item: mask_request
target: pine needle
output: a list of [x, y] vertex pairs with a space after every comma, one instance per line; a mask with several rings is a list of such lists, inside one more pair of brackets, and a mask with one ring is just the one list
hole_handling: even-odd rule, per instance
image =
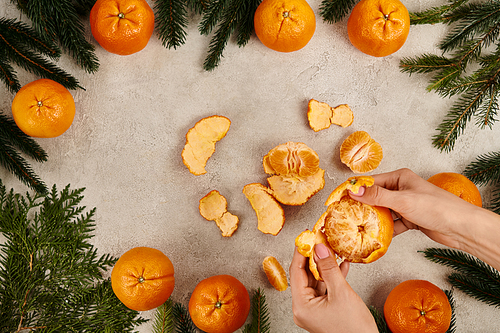
[[255, 290], [252, 297], [251, 305], [251, 322], [244, 326], [243, 333], [270, 333], [270, 327], [268, 309], [266, 302], [266, 298], [262, 290], [260, 289]]
[[176, 49], [185, 43], [186, 35], [186, 29], [188, 24], [187, 15], [187, 3], [183, 0], [156, 0], [154, 10], [156, 15], [155, 26], [163, 46]]
[[500, 273], [492, 267], [478, 259], [466, 253], [457, 250], [447, 249], [431, 248], [423, 251], [425, 257], [432, 261], [452, 268], [456, 271], [448, 276], [448, 280], [453, 286], [471, 296], [490, 305], [494, 305], [496, 307], [500, 307]]
[[320, 7], [320, 15], [325, 22], [332, 23], [339, 22], [347, 16], [355, 5], [359, 0], [322, 0]]
[[478, 156], [475, 161], [471, 162], [464, 171], [464, 175], [476, 184], [480, 186], [491, 184], [495, 184], [500, 182], [500, 152], [491, 152]]
[[176, 333], [197, 333], [196, 328], [190, 317], [189, 313], [186, 307], [181, 304], [176, 302], [173, 306], [173, 316], [175, 320]]
[[157, 308], [155, 314], [153, 325], [153, 333], [172, 333], [174, 328], [173, 305], [173, 301], [169, 298], [165, 303]]

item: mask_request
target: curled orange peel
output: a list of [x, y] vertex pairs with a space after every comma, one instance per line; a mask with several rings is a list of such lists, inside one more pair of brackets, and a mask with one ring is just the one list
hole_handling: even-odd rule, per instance
[[356, 176], [348, 178], [345, 182], [338, 186], [335, 190], [331, 192], [325, 203], [325, 206], [329, 206], [334, 202], [339, 201], [343, 196], [348, 195], [349, 190], [354, 193], [358, 193], [360, 188], [364, 186], [366, 187], [370, 187], [374, 185], [374, 181], [373, 177], [369, 176]]
[[351, 125], [354, 119], [353, 112], [347, 104], [343, 104], [336, 107], [332, 107], [326, 103], [311, 99], [308, 103], [308, 110], [307, 114], [310, 127], [316, 132], [329, 128], [331, 124], [334, 124], [343, 127], [347, 127]]
[[210, 192], [199, 201], [199, 209], [200, 213], [206, 220], [210, 221], [214, 221], [221, 231], [223, 237], [230, 237], [237, 230], [239, 222], [239, 218], [232, 214], [227, 211], [227, 201], [225, 197], [220, 194], [217, 190], [213, 190]]
[[197, 175], [201, 175], [206, 173], [205, 167], [208, 160], [213, 154], [215, 151], [215, 144], [225, 136], [229, 129], [231, 123], [229, 119], [223, 116], [216, 115], [204, 118], [197, 122], [186, 134], [186, 142], [182, 154], [182, 158], [183, 162], [192, 174]]
[[258, 230], [266, 234], [270, 234], [276, 236], [281, 230], [285, 222], [285, 217], [283, 208], [274, 198], [270, 189], [258, 183], [252, 183], [244, 186], [243, 191], [244, 194], [249, 201], [256, 214], [258, 222]]

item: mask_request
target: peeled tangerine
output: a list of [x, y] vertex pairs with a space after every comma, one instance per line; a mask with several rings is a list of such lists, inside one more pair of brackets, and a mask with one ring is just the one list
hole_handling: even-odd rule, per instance
[[272, 149], [264, 157], [263, 161], [264, 171], [272, 176], [268, 178], [268, 183], [272, 191], [273, 196], [282, 204], [291, 205], [301, 205], [307, 202], [309, 198], [324, 187], [324, 170], [319, 167], [319, 157], [316, 152], [303, 143], [297, 142], [287, 142]]
[[201, 215], [206, 219], [210, 221], [215, 221], [222, 233], [222, 236], [226, 237], [230, 237], [236, 231], [238, 227], [239, 221], [238, 217], [232, 214], [227, 211], [227, 201], [225, 197], [220, 194], [217, 190], [213, 190], [204, 197], [199, 201], [199, 210]]
[[257, 216], [258, 224], [258, 228], [262, 233], [271, 234], [275, 236], [280, 232], [285, 222], [285, 218], [283, 209], [279, 203], [275, 199], [272, 195], [269, 189], [261, 184], [253, 183], [244, 186], [243, 191], [244, 194], [251, 204]]
[[351, 177], [333, 191], [325, 203], [329, 207], [316, 223], [312, 231], [307, 230], [301, 233], [295, 240], [295, 244], [298, 248], [299, 253], [309, 258], [309, 267], [316, 279], [321, 280], [314, 258], [314, 248], [316, 244], [322, 243], [326, 245], [337, 255], [338, 259], [356, 263], [370, 263], [382, 257], [387, 251], [392, 240], [394, 225], [390, 210], [384, 207], [367, 205], [351, 199], [348, 194], [349, 189], [356, 194], [362, 186], [370, 187], [374, 184], [373, 177]]
[[331, 107], [326, 103], [311, 99], [308, 104], [308, 112], [307, 114], [310, 127], [316, 132], [325, 129], [329, 128], [331, 124], [334, 124], [343, 127], [347, 127], [351, 125], [354, 119], [353, 112], [347, 104], [343, 104], [336, 107]]
[[341, 161], [351, 169], [354, 173], [363, 173], [371, 171], [378, 167], [383, 157], [383, 153], [381, 145], [371, 138], [367, 132], [363, 131], [356, 131], [343, 141], [340, 150], [340, 155]]
[[204, 118], [197, 122], [186, 134], [186, 143], [182, 153], [182, 158], [183, 162], [188, 168], [191, 173], [195, 175], [201, 175], [206, 173], [205, 167], [208, 160], [215, 151], [215, 143], [222, 139], [226, 134], [229, 129], [231, 123], [229, 119], [223, 116], [214, 115], [209, 117]]
[[271, 256], [267, 256], [263, 261], [262, 266], [263, 264], [263, 269], [269, 281], [277, 291], [285, 291], [288, 286], [288, 282], [285, 270], [283, 268], [279, 262], [275, 257]]

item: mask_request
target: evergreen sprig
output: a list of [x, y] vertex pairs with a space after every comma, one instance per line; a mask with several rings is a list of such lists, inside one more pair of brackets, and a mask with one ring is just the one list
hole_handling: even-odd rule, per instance
[[185, 43], [186, 35], [186, 29], [188, 24], [187, 13], [187, 2], [184, 0], [156, 0], [154, 10], [157, 18], [155, 22], [157, 32], [163, 46], [176, 49]]
[[15, 69], [12, 65], [14, 64], [25, 70], [38, 76], [50, 79], [60, 83], [68, 89], [75, 89], [80, 87], [76, 79], [53, 63], [53, 61], [58, 59], [61, 55], [61, 51], [54, 41], [49, 40], [31, 28], [26, 24], [13, 19], [0, 18], [0, 78], [4, 83], [9, 91], [16, 92], [21, 88]]
[[489, 185], [493, 186], [492, 197], [489, 208], [496, 213], [500, 215], [500, 152], [491, 152], [479, 156], [472, 162], [468, 165], [464, 171], [464, 175], [476, 184], [480, 186]]
[[[480, 128], [491, 127], [497, 120], [500, 83], [500, 2], [496, 1], [469, 4], [467, 0], [459, 0], [440, 7], [435, 7], [420, 13], [411, 13], [412, 24], [441, 23], [449, 24], [454, 23], [453, 27], [438, 46], [444, 55], [424, 54], [415, 58], [403, 58], [400, 63], [401, 71], [411, 74], [416, 73], [434, 73], [427, 88], [430, 91], [435, 91], [443, 97], [460, 95], [437, 129], [438, 133], [433, 138], [433, 145], [442, 151], [450, 152], [454, 147], [457, 139], [465, 130], [468, 123], [473, 119]], [[469, 75], [465, 74], [471, 63], [477, 64], [478, 68]], [[484, 50], [491, 45], [495, 45], [495, 50], [489, 54], [484, 54]]]
[[131, 332], [134, 326], [145, 322], [136, 311], [129, 310], [117, 299], [112, 290], [110, 280], [103, 277], [103, 271], [109, 269], [117, 260], [109, 255], [98, 255], [97, 250], [88, 241], [93, 237], [95, 208], [86, 212], [85, 206], [79, 206], [83, 198], [83, 189], [71, 190], [68, 185], [59, 193], [54, 185], [48, 194], [22, 195], [7, 190], [0, 180], [0, 232], [6, 240], [0, 246], [0, 332], [40, 331], [45, 332]]
[[478, 259], [466, 253], [456, 250], [435, 248], [431, 248], [423, 251], [425, 257], [430, 260], [445, 266], [450, 267], [455, 271], [448, 276], [448, 280], [452, 286], [481, 301], [496, 307], [500, 307], [500, 273], [492, 267]]
[[31, 20], [34, 29], [42, 36], [49, 40], [59, 43], [63, 49], [71, 55], [80, 67], [89, 73], [95, 73], [98, 69], [99, 65], [97, 57], [94, 52], [94, 46], [85, 39], [85, 29], [83, 23], [83, 17], [79, 15], [78, 10], [89, 11], [93, 5], [92, 1], [88, 0], [77, 1], [78, 6], [75, 6], [74, 0], [40, 0], [36, 1], [18, 0], [12, 0], [17, 3], [17, 7]]
[[175, 326], [173, 314], [173, 301], [169, 298], [165, 303], [157, 308], [155, 314], [153, 325], [153, 333], [172, 333]]
[[320, 15], [325, 22], [332, 23], [339, 22], [350, 13], [352, 9], [356, 4], [360, 0], [322, 0], [320, 7]]
[[19, 180], [39, 193], [47, 193], [48, 189], [44, 182], [35, 174], [27, 160], [20, 154], [23, 153], [38, 162], [43, 162], [47, 160], [47, 154], [40, 145], [34, 140], [21, 131], [12, 119], [0, 113], [0, 164], [9, 171], [19, 178]]
[[208, 54], [204, 62], [203, 68], [208, 71], [212, 70], [219, 65], [224, 50], [232, 34], [236, 32], [237, 43], [240, 47], [245, 46], [249, 40], [254, 28], [253, 23], [254, 14], [261, 0], [213, 0], [208, 7], [204, 14], [200, 27], [201, 34], [209, 34], [213, 29], [217, 29], [210, 41]]
[[266, 299], [264, 292], [259, 288], [254, 291], [252, 298], [251, 307], [251, 322], [244, 326], [243, 333], [270, 333], [270, 321]]
[[173, 306], [173, 315], [175, 323], [175, 327], [176, 329], [175, 333], [197, 333], [196, 327], [192, 321], [187, 308], [181, 304], [176, 301]]

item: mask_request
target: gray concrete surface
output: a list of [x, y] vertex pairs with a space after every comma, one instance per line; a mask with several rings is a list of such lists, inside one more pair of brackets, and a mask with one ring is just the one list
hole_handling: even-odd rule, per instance
[[[86, 187], [84, 205], [97, 208], [94, 243], [100, 252], [118, 256], [134, 246], [150, 246], [162, 250], [175, 265], [176, 286], [171, 298], [187, 305], [191, 291], [200, 280], [215, 274], [230, 274], [241, 280], [249, 290], [263, 288], [268, 300], [272, 332], [302, 332], [292, 321], [290, 289], [280, 293], [271, 287], [261, 269], [262, 259], [268, 255], [275, 256], [287, 270], [292, 257], [295, 237], [306, 228], [311, 228], [324, 210], [323, 204], [332, 189], [354, 174], [339, 161], [339, 147], [344, 138], [356, 130], [365, 130], [383, 146], [384, 158], [376, 173], [407, 167], [424, 177], [443, 171], [460, 172], [479, 155], [500, 148], [500, 124], [482, 131], [471, 122], [451, 153], [442, 153], [431, 145], [431, 138], [455, 99], [444, 99], [425, 90], [430, 76], [402, 74], [398, 68], [399, 60], [427, 52], [438, 53], [436, 45], [449, 29], [445, 26], [413, 26], [406, 44], [396, 53], [382, 59], [361, 54], [348, 42], [346, 20], [337, 24], [324, 23], [319, 16], [319, 0], [309, 1], [317, 16], [317, 30], [309, 44], [302, 50], [287, 54], [266, 49], [254, 35], [245, 48], [239, 48], [232, 38], [227, 46], [220, 66], [209, 73], [201, 69], [211, 39], [197, 32], [198, 16], [190, 17], [186, 44], [176, 50], [165, 49], [155, 36], [142, 52], [124, 57], [110, 54], [96, 44], [87, 25], [88, 39], [97, 46], [96, 52], [101, 65], [95, 75], [86, 74], [65, 54], [58, 64], [77, 77], [86, 90], [72, 91], [78, 111], [71, 129], [58, 138], [37, 140], [49, 154], [49, 160], [44, 164], [32, 163], [34, 169], [49, 185]], [[257, 230], [255, 213], [242, 193], [243, 186], [252, 182], [267, 184], [261, 159], [272, 147], [288, 141], [303, 141], [319, 154], [321, 167], [326, 170], [326, 187], [301, 207], [285, 207], [286, 223], [279, 236], [264, 235]], [[384, 257], [370, 265], [352, 264], [347, 280], [367, 304], [382, 308], [385, 298], [393, 287], [406, 279], [426, 279], [445, 289], [451, 289], [446, 280], [448, 269], [424, 259], [418, 251], [439, 245], [414, 230], [396, 237]], [[180, 159], [186, 133], [199, 119], [215, 114], [224, 115], [233, 122], [226, 137], [217, 144], [216, 151], [207, 164], [207, 174], [200, 176], [191, 175]], [[458, 332], [500, 332], [500, 318], [498, 310], [455, 291]], [[353, 126], [345, 128], [335, 127], [316, 133], [309, 128], [306, 115], [307, 103], [311, 97], [334, 106], [346, 103], [352, 108], [355, 118]], [[231, 238], [223, 238], [215, 223], [204, 220], [198, 212], [198, 200], [215, 188], [228, 199], [228, 210], [240, 218], [240, 227]], [[440, 0], [404, 1], [410, 12], [446, 3]], [[0, 16], [25, 19], [8, 0], [0, 3]], [[29, 190], [1, 168], [0, 177], [7, 186], [23, 192]], [[14, 96], [1, 87], [0, 109], [8, 113]], [[24, 84], [38, 78], [20, 70], [19, 79]], [[484, 203], [490, 202], [490, 190], [481, 187]], [[137, 328], [140, 333], [151, 332], [150, 323]], [[153, 318], [154, 311], [141, 313], [146, 318]]]

